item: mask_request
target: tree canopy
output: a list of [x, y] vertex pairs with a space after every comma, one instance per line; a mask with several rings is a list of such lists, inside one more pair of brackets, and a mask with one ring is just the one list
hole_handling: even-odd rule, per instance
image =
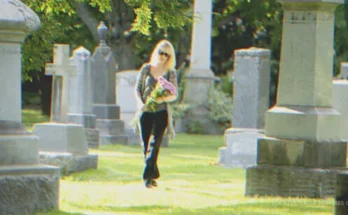
[[152, 41], [150, 38], [166, 37], [169, 31], [177, 29], [183, 29], [187, 23], [190, 23], [192, 19], [191, 7], [192, 1], [186, 0], [23, 0], [23, 2], [36, 12], [41, 19], [42, 25], [41, 29], [33, 33], [27, 38], [23, 48], [23, 78], [26, 79], [30, 78], [29, 71], [41, 71], [45, 63], [50, 62], [52, 57], [52, 48], [54, 43], [69, 43], [73, 49], [81, 45], [92, 51], [99, 40], [97, 32], [97, 27], [100, 21], [104, 21], [107, 25], [109, 29], [109, 44], [119, 62], [122, 69], [134, 69], [136, 66], [136, 52], [142, 51], [140, 47], [145, 47], [142, 49], [148, 49], [147, 44]]

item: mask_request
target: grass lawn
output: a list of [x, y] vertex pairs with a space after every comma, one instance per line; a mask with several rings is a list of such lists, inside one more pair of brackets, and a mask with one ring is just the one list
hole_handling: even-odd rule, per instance
[[143, 167], [143, 159], [140, 146], [110, 145], [103, 145], [97, 150], [90, 150], [90, 153], [99, 153], [99, 169], [69, 175], [62, 178], [60, 184], [60, 210], [37, 214], [40, 215], [81, 215], [85, 214], [92, 215], [143, 215], [147, 214], [164, 215], [168, 214], [185, 215], [220, 215], [224, 214], [229, 215], [327, 215], [334, 214], [334, 198], [317, 200], [313, 199], [279, 198], [253, 198], [244, 196], [245, 178], [245, 171], [241, 169], [229, 169], [215, 164], [218, 156], [218, 148], [223, 145], [223, 136], [179, 134], [170, 144], [169, 148], [162, 148], [159, 157], [159, 166], [161, 173], [161, 177], [158, 182], [159, 188], [147, 189], [143, 186], [141, 178]]

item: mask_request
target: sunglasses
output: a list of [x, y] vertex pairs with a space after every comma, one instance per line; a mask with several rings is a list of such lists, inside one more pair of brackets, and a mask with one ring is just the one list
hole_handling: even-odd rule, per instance
[[160, 55], [164, 55], [165, 57], [169, 57], [171, 55], [165, 52], [160, 50], [158, 53]]

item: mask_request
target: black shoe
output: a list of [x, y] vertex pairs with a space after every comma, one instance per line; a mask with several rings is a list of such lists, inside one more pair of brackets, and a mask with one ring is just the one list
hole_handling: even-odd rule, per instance
[[145, 187], [148, 188], [152, 188], [153, 184], [152, 183], [152, 179], [148, 179], [144, 180]]
[[153, 179], [151, 181], [151, 185], [154, 187], [158, 187], [158, 186], [157, 182]]

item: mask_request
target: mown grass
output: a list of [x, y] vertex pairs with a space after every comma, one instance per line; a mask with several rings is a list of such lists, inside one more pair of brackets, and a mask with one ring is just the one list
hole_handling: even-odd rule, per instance
[[184, 214], [193, 215], [208, 214], [225, 215], [251, 215], [294, 215], [302, 214], [329, 215], [333, 214], [334, 202], [332, 198], [322, 200], [290, 198], [270, 198], [244, 197], [245, 185], [245, 171], [241, 169], [229, 169], [215, 164], [218, 149], [223, 143], [223, 136], [212, 136], [179, 134], [175, 140], [171, 142], [170, 147], [161, 149], [159, 160], [161, 175], [158, 188], [149, 190], [144, 187], [141, 180], [141, 175], [143, 168], [143, 160], [140, 147], [136, 146], [113, 145], [103, 146], [98, 150], [91, 150], [91, 153], [99, 153], [99, 165], [98, 169], [70, 175], [65, 177], [61, 180], [60, 195], [60, 212], [52, 212], [48, 215], [67, 215], [76, 213], [87, 214], [110, 214], [128, 214], [132, 215], [155, 214], [160, 215], [171, 214], [180, 215]]
[[23, 109], [22, 112], [22, 123], [26, 126], [29, 131], [32, 131], [35, 123], [48, 122], [50, 120], [48, 116], [45, 116], [41, 115], [39, 110], [31, 109]]
[[[153, 189], [146, 189], [143, 185], [141, 178], [143, 167], [143, 159], [140, 146], [110, 145], [103, 145], [97, 150], [90, 150], [90, 153], [97, 153], [99, 157], [98, 169], [68, 175], [62, 178], [60, 184], [60, 210], [37, 214], [42, 215], [111, 215], [117, 214], [126, 215], [141, 215], [150, 214], [163, 215], [167, 214], [182, 215], [293, 215], [330, 215], [334, 213], [334, 198], [322, 199], [267, 197], [248, 197], [244, 196], [245, 188], [245, 170], [225, 168], [216, 164], [218, 153], [218, 148], [224, 144], [223, 136], [215, 135], [195, 135], [179, 134], [168, 148], [161, 148], [159, 159], [159, 166], [161, 173], [161, 177], [158, 182], [160, 187]], [[24, 114], [23, 120], [27, 119]]]

